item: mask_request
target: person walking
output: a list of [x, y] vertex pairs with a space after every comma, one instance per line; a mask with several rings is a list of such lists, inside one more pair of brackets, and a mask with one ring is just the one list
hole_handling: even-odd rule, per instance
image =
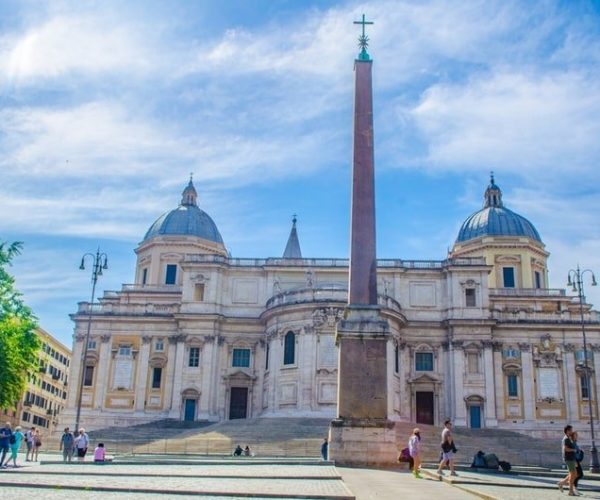
[[74, 439], [75, 448], [77, 452], [78, 460], [84, 462], [87, 451], [89, 444], [89, 438], [84, 428], [80, 428], [78, 436]]
[[442, 456], [437, 472], [438, 476], [443, 477], [443, 469], [446, 465], [450, 470], [451, 476], [457, 476], [457, 475], [454, 469], [454, 455], [457, 451], [453, 440], [451, 429], [452, 429], [452, 423], [449, 419], [444, 422], [444, 429], [441, 436], [442, 440], [441, 444]]
[[419, 428], [415, 428], [408, 442], [409, 453], [413, 463], [413, 474], [415, 478], [421, 479], [420, 470], [421, 463], [420, 450], [421, 441], [420, 430]]
[[562, 457], [568, 472], [567, 476], [558, 482], [558, 488], [562, 493], [564, 486], [568, 485], [569, 489], [569, 496], [577, 496], [574, 490], [574, 481], [577, 476], [576, 465], [576, 449], [572, 439], [573, 433], [573, 428], [571, 424], [564, 426], [564, 435], [562, 441]]
[[13, 468], [18, 468], [17, 461], [17, 456], [22, 442], [24, 438], [24, 434], [21, 431], [21, 427], [17, 426], [11, 437], [9, 438], [10, 448], [11, 454], [4, 465], [8, 466], [9, 461], [12, 460], [13, 462]]
[[74, 453], [75, 443], [75, 438], [72, 432], [70, 432], [69, 427], [66, 427], [61, 437], [59, 449], [62, 450], [64, 462], [71, 462]]
[[36, 462], [38, 461], [38, 457], [39, 449], [41, 448], [42, 444], [42, 435], [39, 430], [40, 429], [35, 429], [33, 436], [32, 460], [32, 461]]
[[583, 469], [581, 464], [584, 458], [584, 452], [578, 444], [578, 435], [576, 431], [572, 435], [572, 441], [575, 447], [576, 473], [577, 473], [576, 477], [574, 481], [574, 492], [578, 495], [580, 495], [578, 491], [578, 484], [580, 480], [584, 477]]
[[323, 460], [327, 461], [328, 459], [328, 440], [326, 437], [321, 445], [321, 455]]
[[[10, 422], [6, 422], [5, 426], [0, 430], [0, 453], [1, 451], [0, 460], [0, 468], [6, 468], [5, 459], [8, 454], [10, 446], [10, 442], [12, 438], [13, 434]], [[8, 463], [7, 459], [6, 463]]]
[[25, 434], [25, 439], [27, 451], [26, 454], [26, 462], [29, 462], [33, 456], [33, 445], [34, 437], [36, 429], [32, 426]]

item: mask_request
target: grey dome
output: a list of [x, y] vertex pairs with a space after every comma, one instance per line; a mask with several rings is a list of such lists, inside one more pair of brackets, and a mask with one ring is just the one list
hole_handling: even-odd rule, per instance
[[155, 221], [148, 230], [144, 237], [144, 241], [157, 236], [181, 235], [186, 236], [194, 236], [218, 243], [223, 244], [222, 238], [214, 222], [208, 214], [196, 206], [197, 193], [190, 178], [189, 183], [184, 190], [182, 196], [182, 201], [179, 207], [164, 214]]
[[499, 187], [495, 184], [493, 174], [491, 181], [485, 193], [485, 204], [483, 208], [469, 216], [462, 225], [459, 231], [456, 242], [458, 243], [485, 236], [503, 236], [528, 237], [541, 243], [542, 241], [538, 232], [531, 222], [524, 217], [504, 207], [502, 201], [502, 193]]

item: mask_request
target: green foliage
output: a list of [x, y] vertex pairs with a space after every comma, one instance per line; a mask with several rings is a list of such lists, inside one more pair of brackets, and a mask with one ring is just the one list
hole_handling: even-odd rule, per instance
[[40, 348], [40, 342], [35, 332], [37, 321], [30, 308], [24, 304], [21, 293], [14, 286], [15, 280], [8, 272], [6, 268], [11, 264], [13, 258], [21, 253], [22, 246], [21, 242], [16, 242], [9, 245], [0, 242], [0, 409], [7, 409], [15, 406], [16, 401], [20, 400], [26, 388], [28, 372], [36, 371], [38, 364], [38, 352]]

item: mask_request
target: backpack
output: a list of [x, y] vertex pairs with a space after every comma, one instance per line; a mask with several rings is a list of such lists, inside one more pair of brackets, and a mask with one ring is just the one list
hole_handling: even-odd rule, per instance
[[584, 453], [582, 449], [578, 448], [577, 449], [575, 453], [575, 458], [577, 462], [582, 462], [584, 458]]
[[497, 470], [499, 466], [499, 461], [496, 455], [492, 453], [490, 453], [484, 455], [485, 465], [486, 463], [486, 468], [491, 469]]
[[482, 451], [478, 451], [476, 455], [474, 457], [471, 467], [474, 468], [485, 468], [486, 466], [485, 457], [484, 459], [485, 453]]
[[16, 436], [13, 434], [11, 434], [9, 438], [9, 444], [13, 445], [16, 444]]

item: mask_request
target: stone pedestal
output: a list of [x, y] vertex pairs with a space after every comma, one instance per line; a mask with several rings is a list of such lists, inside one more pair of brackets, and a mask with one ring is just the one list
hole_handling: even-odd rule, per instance
[[369, 305], [351, 306], [346, 309], [346, 317], [338, 323], [336, 334], [339, 350], [337, 418], [331, 422], [329, 434], [329, 457], [338, 464], [367, 465], [382, 465], [394, 463], [398, 453], [395, 438], [394, 423], [387, 419], [387, 343], [389, 332], [389, 324], [379, 316], [380, 307]]

